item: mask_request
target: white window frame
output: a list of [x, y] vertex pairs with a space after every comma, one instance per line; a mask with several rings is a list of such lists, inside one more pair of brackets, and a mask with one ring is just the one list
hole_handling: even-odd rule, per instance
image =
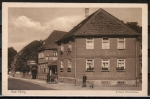
[[68, 50], [72, 51], [72, 44], [70, 43], [68, 43]]
[[92, 60], [93, 62], [93, 69], [94, 67], [94, 59], [86, 59], [86, 71], [94, 71], [94, 69], [92, 70], [88, 70], [89, 66], [87, 65], [88, 61], [88, 60]]
[[[86, 49], [94, 49], [94, 38], [86, 38]], [[92, 42], [92, 47], [89, 47], [87, 42], [89, 41], [93, 41]], [[91, 40], [91, 39], [92, 39], [93, 40]]]
[[44, 58], [44, 53], [39, 53], [38, 57], [39, 55], [39, 58]]
[[124, 60], [124, 69], [122, 70], [116, 70], [118, 71], [122, 71], [126, 70], [126, 60], [124, 59], [117, 59], [117, 69], [119, 67], [118, 64], [119, 64], [119, 60]]
[[[108, 66], [106, 68], [107, 68], [109, 69], [107, 70], [100, 69], [103, 71], [110, 71], [110, 59], [102, 59], [101, 63], [102, 62], [101, 68], [105, 68], [104, 64], [102, 63], [108, 63]], [[107, 61], [106, 62], [106, 60], [107, 60]]]
[[118, 43], [117, 45], [118, 45], [117, 48], [118, 46], [118, 49], [125, 49], [125, 47], [126, 49], [125, 42], [126, 41], [124, 37], [123, 40], [124, 38], [123, 42], [124, 40], [124, 48], [119, 48], [119, 45], [120, 40], [121, 41], [123, 41], [119, 39], [123, 39], [122, 38], [118, 38], [117, 44]]
[[[106, 37], [102, 38], [102, 49], [110, 49], [110, 38]], [[104, 47], [104, 39], [108, 39], [108, 48]]]
[[63, 53], [64, 51], [64, 44], [62, 42], [60, 49]]
[[45, 59], [48, 60], [49, 60], [49, 56], [46, 56]]
[[57, 57], [57, 52], [55, 50], [53, 53], [54, 58], [55, 57]]
[[72, 60], [70, 59], [68, 59], [68, 68], [72, 68]]
[[61, 60], [60, 63], [60, 68], [64, 68], [63, 64], [63, 60]]

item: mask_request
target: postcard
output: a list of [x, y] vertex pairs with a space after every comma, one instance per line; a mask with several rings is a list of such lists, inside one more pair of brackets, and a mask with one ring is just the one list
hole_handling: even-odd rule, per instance
[[148, 59], [147, 55], [148, 43], [148, 4], [130, 4], [89, 3], [22, 3], [2, 2], [2, 45], [2, 95], [5, 96], [147, 96], [148, 80]]

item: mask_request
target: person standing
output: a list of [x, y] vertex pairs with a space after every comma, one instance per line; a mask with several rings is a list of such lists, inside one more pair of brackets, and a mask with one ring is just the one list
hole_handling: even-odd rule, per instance
[[50, 74], [48, 72], [47, 77], [46, 81], [48, 85], [50, 82]]
[[86, 83], [87, 77], [84, 73], [83, 78], [83, 86], [81, 87], [86, 87]]

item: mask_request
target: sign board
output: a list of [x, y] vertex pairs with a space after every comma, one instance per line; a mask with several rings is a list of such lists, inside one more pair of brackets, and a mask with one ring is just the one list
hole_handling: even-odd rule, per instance
[[27, 65], [36, 65], [37, 63], [33, 60], [28, 60], [27, 63]]

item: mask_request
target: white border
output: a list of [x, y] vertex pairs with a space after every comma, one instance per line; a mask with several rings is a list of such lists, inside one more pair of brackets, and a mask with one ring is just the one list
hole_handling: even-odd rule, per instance
[[[148, 72], [148, 50], [147, 52], [148, 46], [148, 27], [147, 29], [148, 23], [148, 5], [146, 4], [130, 4], [126, 3], [124, 4], [122, 3], [118, 4], [102, 3], [104, 4], [96, 3], [92, 3], [94, 4], [88, 3], [47, 3], [10, 3], [12, 2], [7, 3], [3, 2], [2, 5], [2, 34], [2, 52], [3, 50], [2, 57], [2, 95], [7, 96], [147, 96], [148, 84], [147, 76]], [[142, 8], [142, 33], [143, 31], [142, 40], [142, 56], [145, 56], [143, 57], [142, 58], [142, 81], [142, 91], [138, 91], [138, 93], [116, 93], [116, 91], [112, 91], [96, 90], [77, 90], [79, 91], [71, 90], [54, 90], [56, 91], [50, 90], [47, 91], [43, 90], [26, 90], [26, 94], [16, 93], [17, 94], [11, 93], [11, 92], [8, 88], [7, 69], [7, 63], [8, 57], [7, 59], [8, 45], [8, 8], [10, 7], [26, 7], [26, 8], [30, 7], [34, 8], [38, 7], [39, 8], [53, 7], [59, 8], [57, 7], [67, 8], [71, 8], [82, 7], [87, 8], [85, 7], [96, 8], [94, 7], [103, 8], [113, 8], [111, 7], [120, 8]]]

